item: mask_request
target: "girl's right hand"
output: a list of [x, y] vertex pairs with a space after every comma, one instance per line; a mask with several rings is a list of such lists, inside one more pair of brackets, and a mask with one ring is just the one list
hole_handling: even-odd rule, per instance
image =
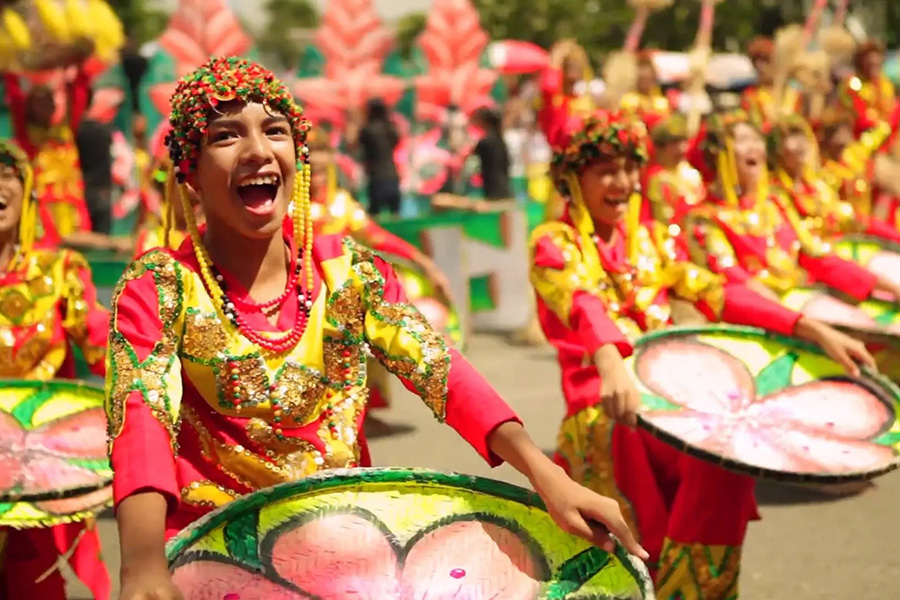
[[173, 583], [170, 573], [165, 569], [156, 568], [132, 573], [122, 573], [122, 585], [118, 600], [185, 600], [184, 596]]

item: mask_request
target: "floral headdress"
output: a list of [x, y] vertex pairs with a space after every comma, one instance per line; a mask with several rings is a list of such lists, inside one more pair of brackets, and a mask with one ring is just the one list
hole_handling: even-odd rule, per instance
[[623, 157], [630, 158], [642, 163], [647, 162], [647, 127], [640, 121], [622, 113], [611, 113], [603, 111], [598, 111], [583, 119], [575, 119], [569, 122], [569, 134], [564, 133], [555, 140], [551, 165], [551, 171], [554, 181], [561, 192], [566, 193], [565, 183], [566, 175], [570, 173], [580, 174], [589, 164], [597, 161], [614, 159]]
[[269, 109], [285, 116], [289, 122], [297, 151], [298, 165], [307, 163], [308, 151], [306, 140], [311, 124], [303, 115], [287, 88], [272, 72], [249, 60], [236, 57], [212, 58], [204, 65], [181, 79], [172, 98], [172, 109], [169, 120], [172, 129], [166, 141], [176, 174], [181, 181], [196, 168], [201, 143], [208, 130], [211, 113], [215, 113], [219, 104], [236, 100], [266, 104]]
[[[565, 130], [555, 140], [551, 165], [551, 173], [557, 189], [570, 200], [569, 215], [582, 240], [582, 248], [589, 271], [598, 272], [603, 269], [595, 245], [590, 239], [594, 232], [593, 220], [583, 199], [578, 176], [586, 167], [597, 161], [618, 159], [623, 157], [635, 160], [643, 165], [647, 160], [647, 130], [643, 122], [636, 118], [617, 112], [598, 111], [584, 119], [570, 119]], [[626, 220], [626, 230], [632, 232], [639, 226], [641, 206], [641, 194], [637, 191], [630, 197]], [[628, 252], [630, 257], [635, 258], [637, 235], [630, 235]]]
[[38, 219], [37, 204], [34, 197], [34, 186], [33, 171], [28, 156], [17, 144], [10, 140], [0, 140], [0, 164], [14, 168], [23, 186], [22, 208], [19, 225], [19, 251], [13, 261], [13, 268], [25, 256], [30, 252], [37, 236]]

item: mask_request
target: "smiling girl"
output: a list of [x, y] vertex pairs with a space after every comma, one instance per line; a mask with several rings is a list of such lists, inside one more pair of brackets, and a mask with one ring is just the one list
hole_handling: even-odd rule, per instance
[[156, 250], [143, 255], [126, 270], [115, 294], [108, 363], [108, 407], [115, 496], [122, 555], [122, 599], [181, 597], [167, 571], [164, 540], [203, 514], [251, 491], [327, 469], [371, 464], [361, 426], [366, 404], [366, 348], [423, 400], [438, 420], [453, 426], [491, 465], [505, 460], [528, 477], [562, 528], [609, 547], [607, 534], [590, 522], [604, 523], [631, 551], [646, 556], [632, 537], [615, 502], [575, 484], [532, 443], [517, 417], [490, 386], [407, 302], [390, 266], [347, 238], [312, 234], [306, 138], [310, 127], [282, 83], [260, 66], [238, 58], [216, 58], [181, 80], [173, 97], [169, 147], [183, 190], [196, 190], [206, 217], [205, 229], [199, 229], [187, 210], [189, 238], [178, 250]]

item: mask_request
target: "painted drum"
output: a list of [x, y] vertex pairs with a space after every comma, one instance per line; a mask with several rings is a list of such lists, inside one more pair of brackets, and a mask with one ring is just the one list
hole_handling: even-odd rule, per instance
[[104, 389], [79, 382], [57, 380], [45, 382], [8, 380], [0, 383], [0, 464], [0, 526], [24, 527], [43, 526], [84, 519], [111, 504], [112, 471], [107, 459], [107, 421], [103, 406]]
[[884, 300], [873, 299], [859, 303], [855, 303], [831, 294], [824, 288], [813, 287], [809, 288], [797, 288], [784, 295], [781, 300], [784, 305], [803, 314], [824, 322], [866, 341], [896, 345], [900, 345], [900, 311], [895, 303]]
[[640, 337], [635, 344], [635, 355], [627, 361], [643, 397], [640, 424], [658, 438], [690, 454], [738, 472], [769, 479], [807, 483], [835, 483], [869, 479], [895, 469], [900, 463], [900, 390], [883, 376], [866, 372], [859, 379], [846, 376], [842, 368], [814, 346], [801, 341], [750, 328], [730, 327], [704, 327], [700, 328], [677, 328]]
[[333, 471], [254, 492], [214, 511], [173, 538], [166, 547], [173, 579], [188, 600], [276, 600], [368, 598], [383, 600], [432, 597], [445, 598], [529, 600], [574, 599], [645, 599], [654, 597], [645, 566], [621, 548], [610, 554], [560, 531], [533, 492], [505, 483], [469, 476], [408, 469], [354, 469]]

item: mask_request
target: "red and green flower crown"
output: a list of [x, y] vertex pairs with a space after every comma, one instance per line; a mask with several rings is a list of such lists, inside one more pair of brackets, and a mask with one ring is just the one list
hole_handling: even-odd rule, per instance
[[0, 164], [9, 166], [15, 169], [20, 179], [24, 179], [24, 174], [26, 169], [30, 163], [28, 156], [13, 140], [0, 140]]
[[554, 141], [551, 169], [554, 179], [558, 182], [569, 172], [579, 173], [590, 164], [596, 161], [609, 160], [623, 157], [636, 160], [642, 163], [647, 161], [647, 129], [642, 121], [617, 112], [598, 111], [582, 119], [570, 120], [568, 129]]
[[182, 180], [195, 169], [202, 141], [207, 132], [211, 116], [219, 104], [236, 100], [262, 103], [272, 111], [284, 115], [289, 121], [297, 151], [298, 164], [308, 161], [307, 134], [311, 126], [285, 85], [270, 71], [247, 59], [236, 57], [210, 58], [207, 63], [181, 79], [172, 98], [172, 109], [169, 119], [172, 130], [166, 140], [178, 179]]

